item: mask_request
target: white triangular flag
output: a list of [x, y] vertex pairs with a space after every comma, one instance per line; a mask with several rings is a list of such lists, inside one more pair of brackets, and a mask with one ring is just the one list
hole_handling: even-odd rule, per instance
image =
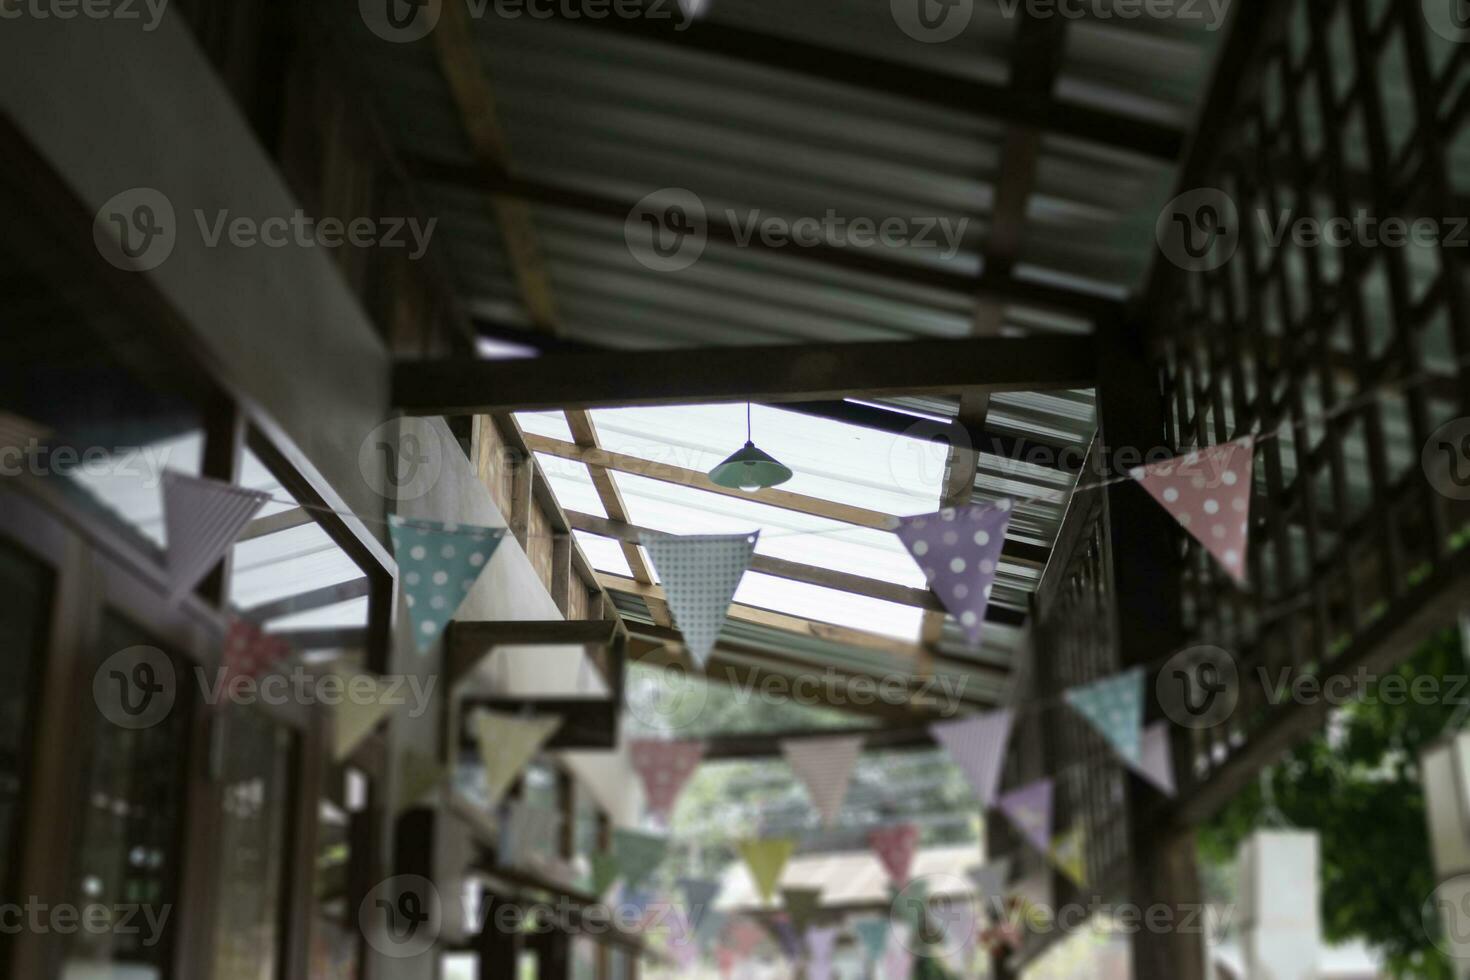
[[373, 731], [389, 712], [388, 688], [374, 674], [354, 672], [348, 668], [334, 671], [342, 680], [342, 690], [348, 693], [332, 708], [332, 748], [334, 761], [340, 762], [348, 758]]
[[177, 601], [196, 587], [225, 554], [245, 527], [270, 498], [268, 494], [209, 479], [186, 476], [171, 470], [164, 472], [162, 489], [166, 532], [165, 568], [169, 582], [171, 601]]
[[965, 774], [976, 794], [982, 807], [990, 807], [994, 801], [1004, 763], [1013, 720], [1013, 713], [1005, 708], [969, 718], [932, 724], [930, 730], [936, 741], [944, 747], [954, 762]]
[[864, 745], [863, 737], [838, 737], [785, 740], [781, 744], [781, 749], [791, 768], [804, 784], [815, 808], [821, 816], [824, 826], [830, 827], [835, 823], [847, 794], [853, 770]]
[[759, 532], [738, 535], [696, 535], [682, 536], [649, 533], [641, 536], [641, 542], [647, 550], [660, 579], [668, 605], [688, 651], [697, 666], [703, 667], [715, 645], [726, 618], [730, 604], [754, 554]]

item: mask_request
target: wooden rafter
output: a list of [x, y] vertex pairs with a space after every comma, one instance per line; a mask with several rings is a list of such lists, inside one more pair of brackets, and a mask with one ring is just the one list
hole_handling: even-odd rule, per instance
[[[484, 165], [412, 157], [407, 166], [414, 180], [492, 195], [495, 200], [537, 205], [598, 216], [622, 225], [637, 198], [615, 198], [596, 192], [498, 171], [488, 171]], [[704, 225], [708, 240], [779, 257], [783, 261], [816, 263], [880, 278], [959, 293], [973, 292], [975, 277], [946, 267], [896, 261], [878, 252], [818, 245], [794, 249], [769, 245], [759, 236], [748, 236], [728, 214], [710, 210]], [[1007, 272], [989, 274], [982, 283], [986, 295], [995, 299], [1019, 303], [1094, 319], [1117, 314], [1123, 307], [1117, 300], [1044, 283], [1015, 278]]]
[[723, 22], [696, 21], [685, 30], [671, 20], [648, 17], [605, 17], [569, 16], [569, 21], [592, 30], [615, 30], [678, 47], [773, 70], [784, 74], [815, 78], [891, 97], [910, 99], [936, 107], [1019, 125], [1045, 114], [1050, 131], [1068, 137], [1109, 146], [1168, 161], [1177, 160], [1184, 146], [1184, 133], [1176, 127], [1092, 106], [1029, 93], [1018, 96], [1009, 86], [959, 76], [788, 37], [764, 33]]
[[[670, 464], [659, 463], [606, 450], [587, 450], [567, 442], [543, 436], [526, 435], [526, 443], [532, 451], [735, 498], [752, 501], [795, 512], [877, 530], [891, 531], [897, 524], [898, 516], [775, 488], [768, 488], [751, 492], [726, 488], [713, 483], [706, 473]], [[1008, 539], [1003, 555], [1010, 562], [1042, 567], [1050, 553], [1047, 548]]]
[[434, 415], [754, 401], [773, 402], [840, 399], [851, 395], [950, 393], [981, 385], [997, 390], [1047, 390], [1092, 387], [1095, 383], [1095, 349], [1091, 337], [1041, 336], [1024, 338], [997, 337], [846, 344], [810, 344], [720, 348], [716, 355], [705, 349], [546, 355], [529, 361], [465, 361], [399, 362], [394, 371], [394, 403], [409, 414]]
[[[924, 609], [943, 609], [931, 590], [904, 586], [855, 574], [757, 554], [751, 559], [750, 571], [838, 590], [856, 595]], [[567, 516], [574, 529], [628, 543], [636, 542], [650, 532], [644, 528], [587, 514], [568, 511]], [[1025, 620], [1024, 613], [993, 605], [987, 616], [991, 621], [1019, 627]]]

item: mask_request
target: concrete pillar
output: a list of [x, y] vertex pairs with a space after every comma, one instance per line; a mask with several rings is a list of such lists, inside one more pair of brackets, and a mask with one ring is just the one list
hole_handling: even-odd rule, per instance
[[1319, 837], [1312, 831], [1260, 831], [1243, 842], [1239, 856], [1239, 896], [1237, 913], [1247, 980], [1314, 980], [1322, 952], [1319, 900]]

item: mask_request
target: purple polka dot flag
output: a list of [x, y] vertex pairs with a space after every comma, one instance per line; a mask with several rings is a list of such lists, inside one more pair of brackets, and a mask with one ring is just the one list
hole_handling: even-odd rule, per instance
[[998, 801], [997, 805], [1019, 832], [1044, 855], [1049, 854], [1052, 829], [1053, 795], [1053, 781], [1049, 777], [1016, 789], [1002, 796]]
[[1171, 460], [1133, 469], [1129, 474], [1169, 512], [1216, 560], [1238, 585], [1244, 585], [1249, 531], [1249, 516], [1255, 439], [1249, 436], [1235, 441], [1201, 449]]
[[1013, 505], [1009, 499], [991, 504], [974, 504], [901, 519], [896, 533], [923, 572], [931, 588], [942, 604], [957, 618], [971, 645], [978, 647]]
[[1012, 711], [1002, 709], [965, 719], [936, 723], [930, 726], [931, 732], [937, 742], [945, 748], [954, 763], [964, 772], [982, 806], [987, 807], [993, 803], [1005, 757], [1013, 720]]
[[410, 616], [415, 644], [421, 655], [432, 648], [489, 562], [507, 532], [505, 528], [490, 528], [397, 517], [389, 518], [390, 532], [404, 597]]
[[1170, 724], [1162, 720], [1146, 729], [1143, 736], [1139, 763], [1134, 769], [1167, 796], [1174, 797], [1177, 791], [1174, 779]]
[[806, 980], [830, 980], [833, 976], [833, 960], [836, 946], [841, 930], [835, 927], [813, 928], [807, 929], [806, 938], [807, 959], [806, 972]]

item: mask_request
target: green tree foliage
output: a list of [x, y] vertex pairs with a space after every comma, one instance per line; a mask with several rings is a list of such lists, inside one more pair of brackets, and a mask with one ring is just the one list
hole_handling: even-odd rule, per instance
[[1456, 631], [1448, 631], [1432, 639], [1394, 673], [1354, 683], [1358, 700], [1335, 711], [1325, 730], [1293, 749], [1259, 784], [1238, 795], [1200, 836], [1201, 860], [1217, 867], [1233, 863], [1239, 844], [1255, 829], [1281, 821], [1321, 834], [1323, 925], [1328, 942], [1362, 939], [1382, 951], [1394, 976], [1439, 979], [1453, 976], [1446, 958], [1432, 944], [1423, 926], [1422, 909], [1435, 886], [1418, 765], [1420, 750], [1443, 735], [1448, 724], [1470, 721], [1470, 709], [1456, 710], [1470, 695], [1470, 690], [1459, 690], [1467, 669]]

